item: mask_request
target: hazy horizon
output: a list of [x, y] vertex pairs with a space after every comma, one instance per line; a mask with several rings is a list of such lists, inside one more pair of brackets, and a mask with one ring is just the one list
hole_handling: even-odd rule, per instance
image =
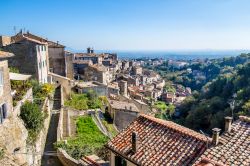
[[30, 32], [54, 41], [58, 41], [66, 46], [77, 50], [81, 50], [89, 46], [93, 46], [97, 50], [185, 50], [202, 50], [206, 49], [221, 50], [250, 49], [250, 13], [248, 9], [250, 5], [250, 1], [246, 0], [206, 0], [202, 1], [192, 0], [182, 0], [178, 1], [172, 0], [160, 0], [156, 1], [146, 0], [128, 0], [124, 1], [116, 0], [84, 0], [76, 0], [72, 1], [68, 0], [38, 0], [34, 1], [30, 0], [21, 1], [17, 0], [0, 1], [1, 7], [0, 16], [1, 22], [0, 31], [0, 35], [13, 35], [21, 29], [29, 30]]

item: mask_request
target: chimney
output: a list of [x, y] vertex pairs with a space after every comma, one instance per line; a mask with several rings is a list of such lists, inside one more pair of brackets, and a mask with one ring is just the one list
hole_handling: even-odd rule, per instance
[[212, 131], [213, 131], [212, 140], [213, 145], [216, 145], [214, 146], [218, 145], [219, 141], [219, 136], [221, 129], [217, 128], [213, 128]]
[[225, 132], [226, 132], [230, 133], [231, 131], [231, 130], [232, 124], [231, 126], [232, 122], [232, 117], [225, 117]]
[[92, 53], [94, 53], [94, 48], [91, 48], [90, 53], [94, 54]]
[[89, 47], [88, 46], [87, 51], [88, 54], [91, 53], [91, 48]]
[[138, 137], [136, 132], [132, 132], [132, 137], [131, 141], [132, 147], [132, 153], [135, 154], [137, 150], [138, 146]]
[[59, 41], [56, 42], [58, 46], [59, 42]]

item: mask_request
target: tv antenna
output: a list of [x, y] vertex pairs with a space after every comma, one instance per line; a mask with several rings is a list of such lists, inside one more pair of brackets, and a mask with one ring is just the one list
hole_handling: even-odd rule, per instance
[[13, 27], [13, 29], [16, 36], [16, 26]]

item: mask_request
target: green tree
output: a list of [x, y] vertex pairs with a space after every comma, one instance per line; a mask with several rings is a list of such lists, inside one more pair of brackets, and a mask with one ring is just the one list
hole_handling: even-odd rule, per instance
[[39, 106], [33, 103], [29, 102], [25, 102], [22, 106], [20, 116], [22, 120], [23, 120], [26, 127], [26, 128], [35, 132], [39, 132], [42, 127], [43, 127], [44, 117], [43, 113], [39, 108]]

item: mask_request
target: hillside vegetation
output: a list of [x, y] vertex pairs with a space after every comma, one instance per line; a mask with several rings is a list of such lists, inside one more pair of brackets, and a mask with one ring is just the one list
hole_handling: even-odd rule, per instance
[[[191, 87], [198, 91], [194, 91], [192, 96], [188, 97], [179, 107], [177, 111], [181, 114], [173, 119], [178, 123], [198, 131], [202, 130], [210, 134], [212, 128], [217, 127], [224, 129], [224, 117], [233, 115], [236, 120], [239, 115], [245, 115], [250, 116], [250, 61], [249, 63], [250, 54], [241, 54], [240, 56], [228, 58], [210, 60], [208, 63], [201, 63], [187, 66], [186, 68], [181, 69], [182, 72], [178, 71], [177, 73], [183, 73], [180, 75], [176, 75], [175, 78], [168, 78], [170, 68], [166, 69], [168, 70], [160, 69], [161, 66], [156, 69], [165, 77], [166, 81], [170, 81]], [[202, 78], [202, 81], [192, 76], [192, 73], [184, 72], [188, 67], [202, 73], [206, 76]]]

